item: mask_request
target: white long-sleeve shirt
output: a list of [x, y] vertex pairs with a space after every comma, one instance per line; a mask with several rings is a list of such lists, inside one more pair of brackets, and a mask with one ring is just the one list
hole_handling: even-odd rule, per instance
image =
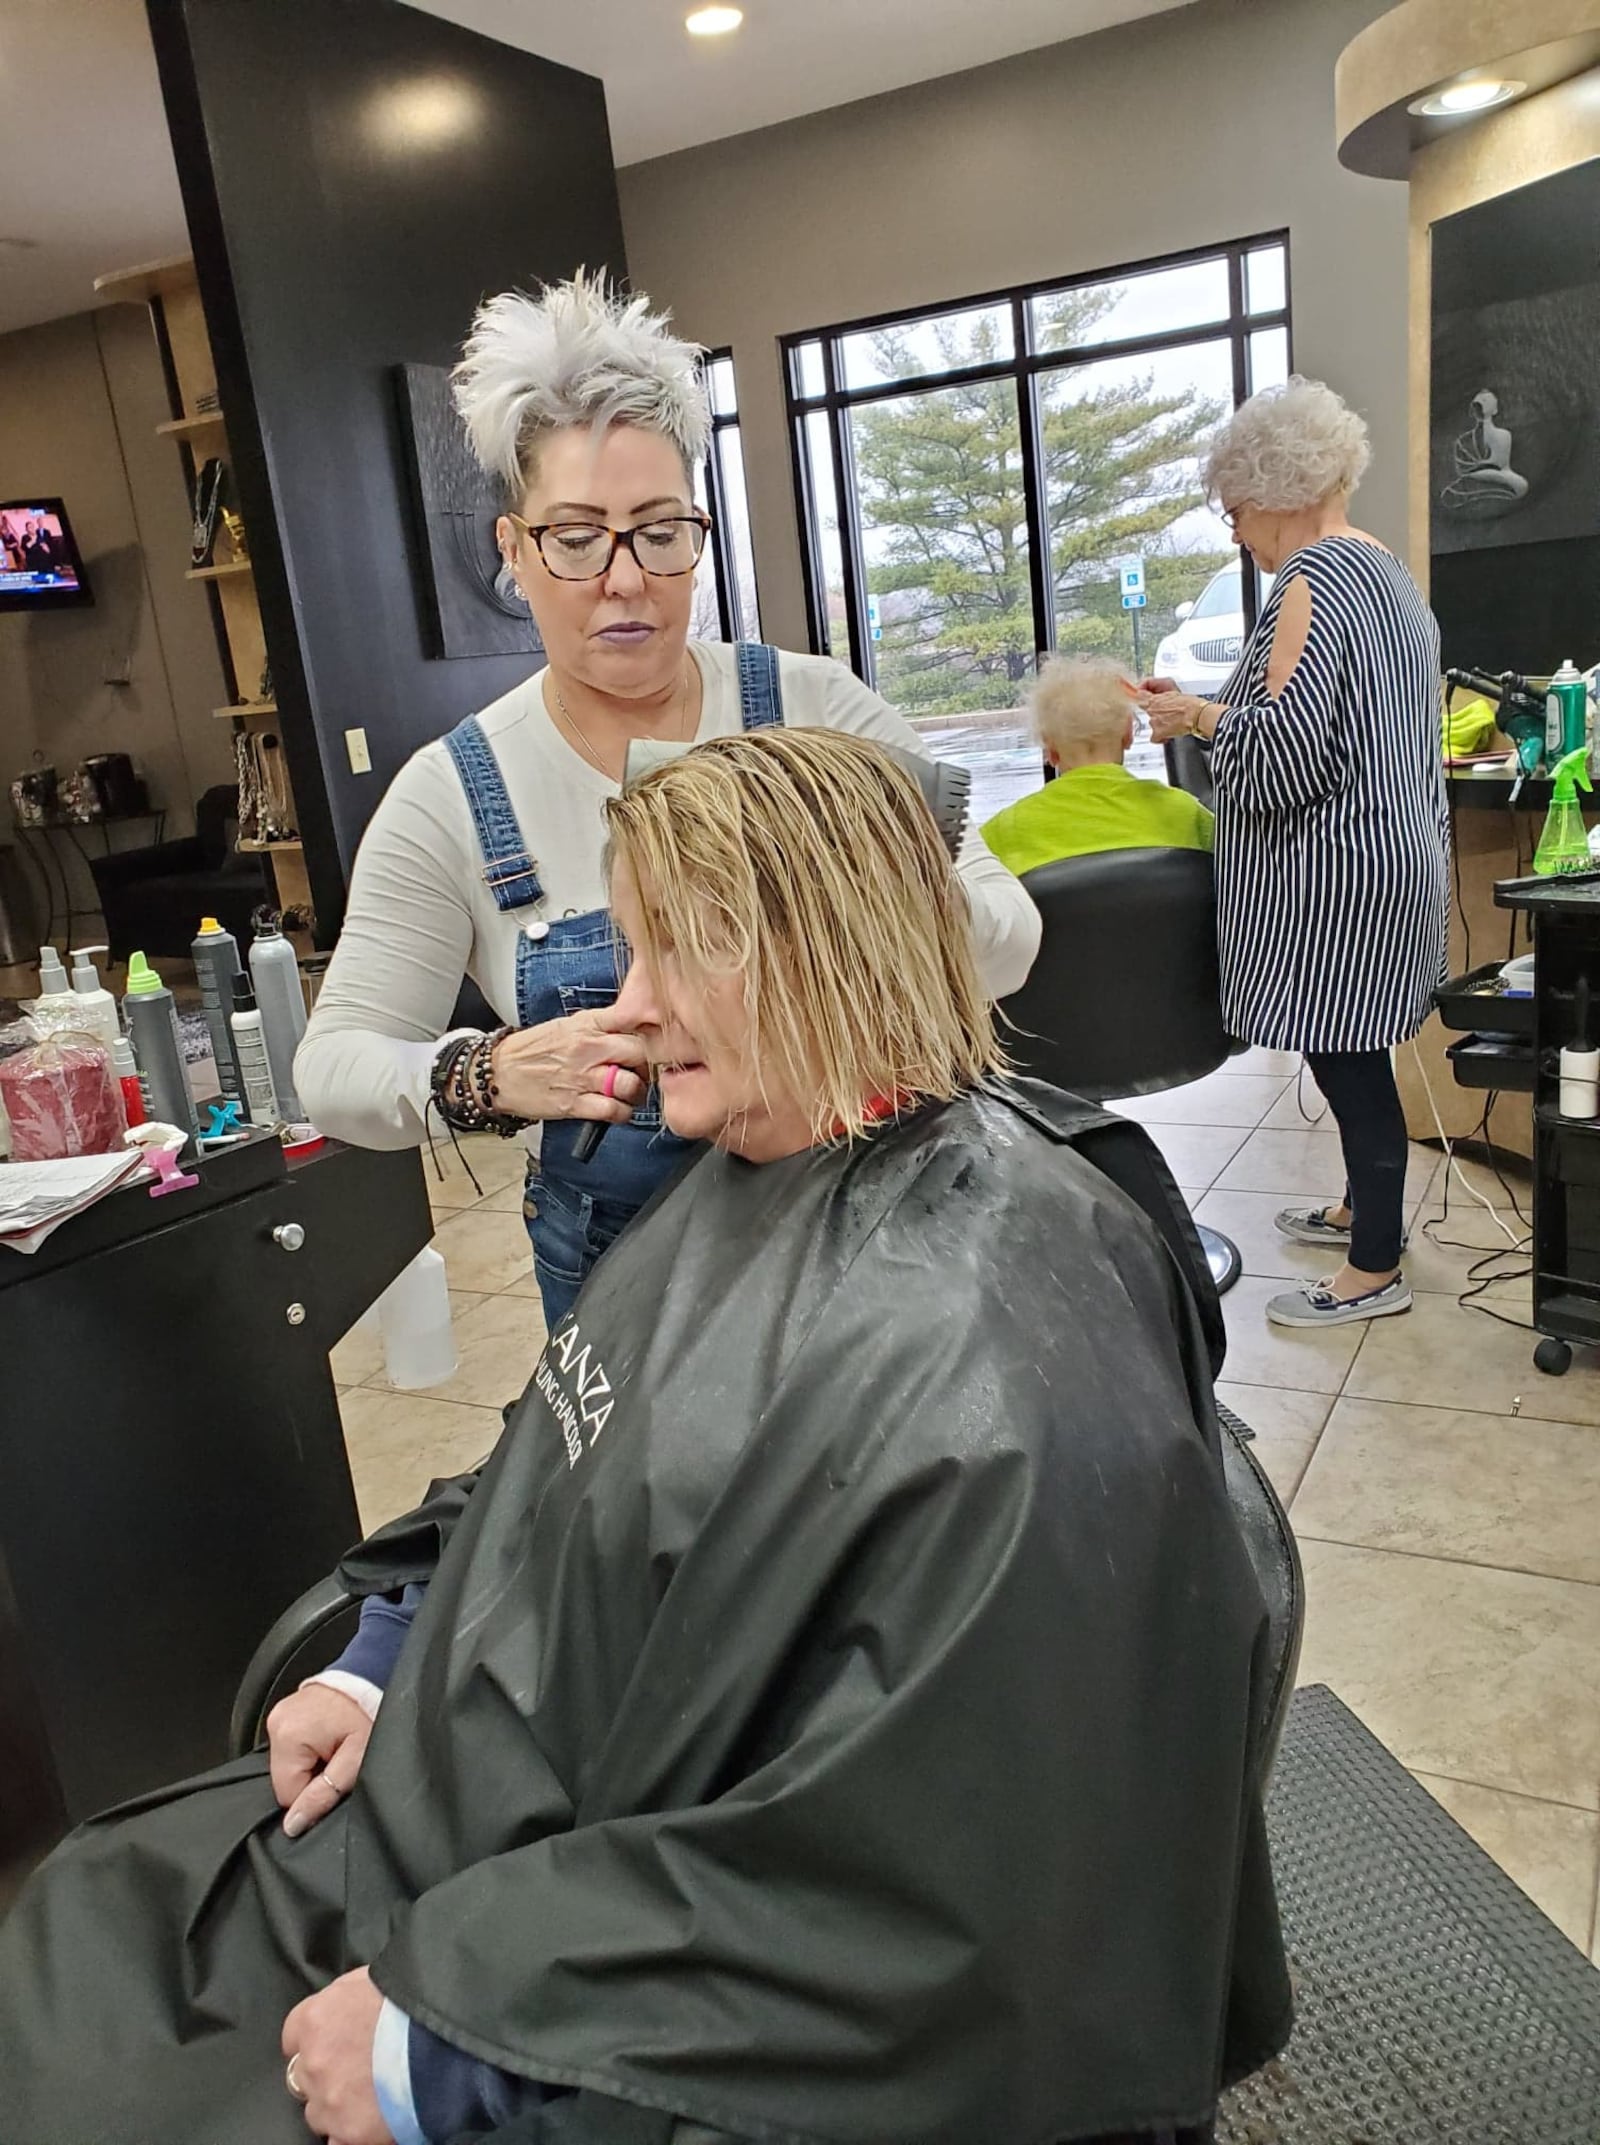
[[[354, 867], [343, 930], [295, 1063], [296, 1087], [306, 1112], [321, 1130], [368, 1148], [402, 1148], [422, 1142], [433, 1064], [464, 974], [470, 976], [504, 1023], [516, 1025], [516, 948], [519, 934], [532, 917], [587, 912], [605, 906], [603, 803], [618, 790], [565, 739], [545, 710], [541, 671], [491, 705], [479, 718], [546, 894], [540, 907], [501, 912], [483, 880], [481, 852], [460, 779], [442, 741], [422, 747], [396, 776], [368, 825]], [[1019, 989], [1038, 950], [1042, 923], [1028, 895], [970, 825], [957, 864], [970, 904], [980, 972], [993, 997]], [[828, 658], [784, 653], [779, 658], [784, 720], [788, 727], [830, 727], [919, 753], [924, 749], [910, 725], [843, 666]], [[698, 740], [735, 733], [741, 729], [735, 651], [723, 643], [690, 643], [704, 685]]]

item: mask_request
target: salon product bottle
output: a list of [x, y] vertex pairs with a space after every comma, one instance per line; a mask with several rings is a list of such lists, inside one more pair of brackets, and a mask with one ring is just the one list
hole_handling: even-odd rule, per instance
[[295, 949], [283, 935], [276, 916], [257, 921], [248, 963], [260, 1013], [278, 1108], [283, 1119], [292, 1123], [302, 1117], [302, 1108], [293, 1086], [293, 1059], [307, 1023], [303, 991]]
[[41, 1034], [59, 1033], [67, 1029], [83, 1027], [84, 1023], [73, 991], [57, 950], [47, 943], [40, 950], [40, 994], [28, 1009], [30, 1019]]
[[425, 1246], [379, 1298], [377, 1308], [389, 1382], [402, 1391], [441, 1385], [455, 1374], [458, 1362], [452, 1329], [445, 1262], [437, 1251]]
[[1590, 991], [1587, 977], [1579, 977], [1574, 990], [1574, 1029], [1572, 1042], [1561, 1050], [1559, 1056], [1559, 1108], [1563, 1118], [1592, 1119], [1600, 1114], [1600, 1050], [1590, 1045]]
[[93, 953], [109, 951], [104, 945], [73, 950], [72, 988], [77, 1001], [77, 1012], [82, 1026], [109, 1049], [113, 1048], [122, 1034], [115, 996], [102, 986], [92, 959]]
[[241, 1073], [243, 1098], [248, 1116], [258, 1126], [271, 1127], [281, 1119], [268, 1056], [262, 1019], [249, 977], [241, 971], [231, 979], [232, 1012], [230, 1018], [231, 1038]]
[[1586, 681], [1568, 658], [1548, 680], [1546, 691], [1546, 756], [1552, 761], [1588, 746], [1587, 691]]
[[236, 939], [213, 917], [204, 917], [191, 947], [205, 1018], [211, 1039], [219, 1091], [224, 1098], [244, 1098], [245, 1088], [231, 1028], [233, 978], [242, 971]]
[[188, 1082], [173, 994], [165, 988], [141, 951], [131, 954], [124, 1005], [130, 1037], [145, 1081], [149, 1109], [154, 1119], [183, 1129], [190, 1143], [199, 1140], [199, 1121]]
[[120, 1031], [111, 1047], [112, 1063], [121, 1090], [126, 1117], [130, 1128], [146, 1122], [149, 1114], [145, 1089], [132, 1044]]

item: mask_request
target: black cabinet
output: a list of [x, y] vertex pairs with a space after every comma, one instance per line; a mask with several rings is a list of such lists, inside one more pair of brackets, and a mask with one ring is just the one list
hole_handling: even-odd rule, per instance
[[28, 1860], [68, 1825], [104, 1806], [223, 1759], [233, 1690], [263, 1631], [298, 1593], [329, 1569], [360, 1532], [327, 1350], [426, 1242], [432, 1230], [419, 1156], [326, 1147], [294, 1166], [269, 1139], [202, 1163], [202, 1187], [157, 1200], [132, 1187], [64, 1226], [31, 1261], [0, 1251], [0, 1764], [0, 1871]]

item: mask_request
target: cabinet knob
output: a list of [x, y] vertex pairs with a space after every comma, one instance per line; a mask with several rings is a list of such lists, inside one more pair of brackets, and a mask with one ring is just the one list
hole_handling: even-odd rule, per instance
[[291, 1221], [275, 1226], [272, 1232], [274, 1242], [285, 1252], [297, 1252], [305, 1243], [305, 1229], [300, 1223]]
[[285, 1315], [288, 1323], [292, 1326], [298, 1327], [306, 1321], [307, 1313], [304, 1305], [299, 1302], [294, 1302], [287, 1306]]

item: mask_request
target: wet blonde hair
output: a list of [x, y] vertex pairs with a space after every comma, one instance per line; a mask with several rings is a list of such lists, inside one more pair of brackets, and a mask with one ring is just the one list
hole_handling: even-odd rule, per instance
[[1091, 758], [1120, 761], [1129, 720], [1134, 711], [1130, 682], [1121, 665], [1108, 657], [1056, 656], [1045, 662], [1028, 699], [1039, 740], [1068, 763]]
[[872, 744], [838, 732], [773, 729], [712, 740], [658, 769], [607, 805], [610, 869], [626, 868], [639, 895], [651, 965], [666, 942], [687, 982], [740, 975], [753, 1057], [765, 1076], [810, 1107], [813, 1139], [860, 1136], [874, 1098], [947, 1101], [1004, 1066], [989, 1002], [977, 975], [966, 899], [929, 810], [913, 780]]

